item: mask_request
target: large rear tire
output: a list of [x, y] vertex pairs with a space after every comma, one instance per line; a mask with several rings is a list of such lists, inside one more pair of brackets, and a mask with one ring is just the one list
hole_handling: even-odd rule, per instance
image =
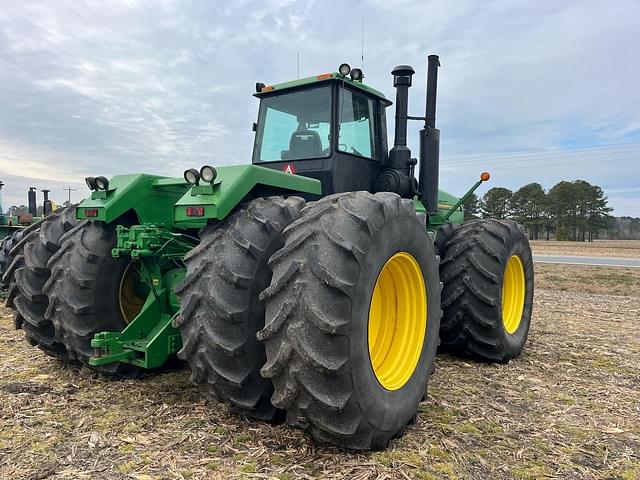
[[443, 283], [442, 304], [444, 312], [440, 333], [442, 349], [461, 355], [492, 362], [506, 362], [520, 355], [526, 342], [530, 325], [533, 301], [534, 281], [533, 263], [529, 242], [523, 230], [517, 223], [510, 220], [485, 219], [466, 222], [459, 226], [447, 226], [437, 235], [441, 256], [440, 275]]
[[[52, 274], [44, 286], [44, 293], [48, 296], [49, 302], [45, 317], [53, 323], [59, 341], [64, 344], [70, 358], [89, 366], [88, 361], [94, 353], [90, 343], [96, 333], [104, 331], [121, 331], [134, 316], [135, 312], [126, 317], [126, 310], [121, 302], [123, 285], [128, 285], [124, 278], [132, 271], [128, 268], [131, 262], [126, 258], [114, 258], [111, 253], [116, 244], [115, 225], [83, 220], [61, 237], [61, 248], [50, 258], [48, 266]], [[97, 367], [89, 367], [106, 374], [127, 377], [135, 376], [140, 372], [137, 367], [123, 363], [115, 363]]]
[[440, 290], [437, 261], [432, 242], [423, 224], [416, 215], [413, 202], [391, 193], [350, 192], [328, 196], [303, 208], [301, 218], [285, 229], [285, 245], [269, 260], [274, 273], [271, 285], [260, 295], [266, 304], [266, 324], [257, 337], [265, 343], [267, 358], [262, 374], [273, 381], [275, 389], [272, 401], [275, 406], [287, 410], [287, 423], [306, 429], [316, 441], [354, 449], [383, 449], [393, 437], [400, 435], [416, 415], [418, 406], [425, 393], [437, 346], [440, 315]]
[[48, 298], [43, 292], [43, 288], [51, 273], [47, 265], [50, 258], [60, 247], [61, 236], [79, 222], [75, 218], [75, 207], [69, 207], [48, 216], [44, 219], [35, 235], [26, 242], [23, 249], [24, 262], [14, 272], [18, 292], [13, 302], [15, 306], [14, 316], [15, 324], [20, 326], [24, 330], [27, 341], [32, 345], [36, 346], [49, 355], [57, 358], [68, 359], [64, 345], [56, 341], [53, 324], [44, 317], [48, 304]]
[[272, 382], [260, 376], [260, 369], [265, 363], [264, 346], [256, 340], [256, 332], [264, 327], [264, 307], [258, 296], [269, 284], [272, 274], [267, 259], [284, 244], [282, 230], [300, 215], [305, 200], [297, 197], [272, 197], [255, 199], [223, 221], [205, 228], [200, 233], [201, 243], [186, 256], [187, 276], [176, 292], [181, 301], [181, 314], [173, 324], [182, 331], [183, 347], [178, 356], [189, 363], [194, 382], [208, 384], [213, 395], [228, 404], [235, 410], [261, 420], [276, 421], [284, 415], [269, 402], [273, 389]]

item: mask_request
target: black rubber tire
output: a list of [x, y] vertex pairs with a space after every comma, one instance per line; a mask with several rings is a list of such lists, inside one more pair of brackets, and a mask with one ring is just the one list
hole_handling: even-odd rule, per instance
[[11, 282], [11, 278], [9, 276], [5, 282], [4, 276], [13, 257], [9, 254], [17, 242], [21, 239], [24, 233], [21, 229], [0, 240], [0, 286], [5, 290]]
[[[267, 358], [262, 374], [273, 381], [275, 389], [272, 401], [275, 406], [287, 410], [287, 423], [306, 429], [316, 441], [359, 450], [385, 448], [391, 439], [400, 435], [416, 415], [419, 403], [425, 394], [437, 347], [440, 316], [440, 290], [437, 261], [431, 238], [416, 214], [413, 202], [392, 193], [351, 192], [333, 195], [308, 204], [302, 212], [302, 217], [285, 229], [285, 246], [272, 256], [270, 263], [274, 273], [271, 285], [260, 295], [266, 305], [266, 327], [258, 333], [258, 338], [265, 343]], [[417, 365], [406, 384], [396, 390], [387, 390], [379, 383], [371, 365], [368, 346], [368, 317], [373, 290], [380, 271], [390, 257], [401, 251], [407, 251], [416, 259], [424, 278], [428, 299], [428, 325]]]
[[52, 255], [60, 249], [60, 237], [78, 223], [75, 214], [75, 205], [55, 212], [44, 219], [39, 228], [23, 246], [23, 265], [16, 269], [14, 274], [18, 292], [13, 302], [15, 306], [14, 317], [15, 324], [23, 329], [27, 340], [31, 345], [36, 346], [50, 356], [62, 359], [68, 358], [64, 345], [56, 341], [53, 324], [44, 317], [48, 306], [48, 298], [43, 292], [43, 288], [51, 273], [47, 265]]
[[447, 243], [452, 237], [456, 229], [461, 226], [458, 224], [446, 223], [437, 229], [434, 242], [434, 246], [438, 255], [442, 258]]
[[[504, 363], [520, 355], [526, 342], [530, 325], [533, 301], [534, 275], [531, 249], [525, 232], [516, 222], [509, 220], [484, 219], [468, 221], [458, 226], [448, 226], [438, 233], [438, 242], [441, 246], [440, 276], [443, 283], [442, 305], [444, 313], [440, 333], [442, 349], [460, 355], [484, 361]], [[524, 268], [526, 289], [524, 306], [519, 328], [510, 335], [503, 326], [502, 313], [502, 287], [506, 263], [512, 255], [518, 255]]]
[[268, 265], [268, 258], [284, 244], [282, 230], [298, 217], [306, 202], [300, 197], [270, 197], [256, 199], [233, 213], [222, 222], [208, 226], [200, 232], [201, 243], [186, 255], [187, 275], [175, 291], [181, 302], [181, 315], [174, 320], [174, 325], [182, 333], [183, 347], [177, 356], [188, 362], [191, 368], [193, 381], [200, 384], [207, 383], [214, 397], [228, 404], [235, 410], [257, 419], [276, 422], [284, 418], [283, 412], [276, 409], [269, 400], [273, 392], [272, 382], [260, 376], [260, 369], [265, 363], [264, 346], [256, 340], [256, 332], [264, 327], [264, 306], [258, 295], [270, 284], [272, 273]]
[[127, 325], [121, 313], [118, 296], [120, 282], [129, 262], [128, 258], [114, 258], [111, 253], [116, 243], [115, 225], [83, 220], [61, 237], [61, 247], [49, 260], [48, 265], [51, 275], [42, 289], [50, 301], [44, 317], [53, 323], [58, 341], [64, 344], [70, 359], [78, 361], [104, 374], [125, 377], [135, 377], [141, 369], [125, 363], [116, 363], [95, 367], [88, 364], [89, 359], [94, 353], [90, 343], [96, 333], [104, 331], [120, 331]]
[[[20, 230], [2, 240], [0, 247], [0, 289], [6, 292], [4, 306], [11, 309], [15, 308], [14, 303], [15, 296], [17, 295], [17, 288], [14, 276], [15, 269], [22, 265], [24, 262], [22, 254], [22, 247], [25, 242], [20, 242], [24, 237], [24, 231]], [[15, 328], [19, 328], [17, 324]], [[19, 259], [16, 261], [16, 256]]]
[[[4, 239], [0, 248], [0, 289], [6, 290], [5, 307], [15, 309], [14, 300], [18, 293], [18, 288], [15, 281], [15, 271], [19, 268], [23, 266], [24, 262], [23, 250], [26, 243], [36, 236], [41, 222], [41, 220], [31, 225], [14, 233], [10, 236]], [[16, 329], [21, 328], [16, 322]]]

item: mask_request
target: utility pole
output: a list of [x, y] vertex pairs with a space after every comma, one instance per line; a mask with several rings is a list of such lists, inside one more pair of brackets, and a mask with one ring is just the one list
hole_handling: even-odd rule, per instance
[[68, 204], [71, 204], [71, 192], [73, 191], [77, 191], [77, 189], [74, 189], [70, 187], [67, 187], [62, 189], [68, 192]]

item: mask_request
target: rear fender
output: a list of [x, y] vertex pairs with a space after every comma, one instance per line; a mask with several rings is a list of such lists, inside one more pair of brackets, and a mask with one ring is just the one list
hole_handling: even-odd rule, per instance
[[212, 184], [203, 184], [193, 187], [180, 198], [174, 206], [174, 224], [182, 228], [200, 228], [206, 226], [210, 220], [222, 220], [239, 204], [257, 196], [280, 195], [300, 195], [315, 199], [321, 195], [321, 184], [319, 180], [283, 172], [254, 165], [241, 165], [239, 166], [226, 166], [217, 168], [217, 176]]
[[83, 200], [76, 208], [76, 218], [81, 219], [86, 219], [101, 221], [108, 223], [115, 222], [128, 212], [134, 211], [140, 223], [153, 223], [170, 228], [174, 227], [173, 222], [173, 208], [175, 203], [189, 190], [190, 186], [183, 178], [173, 178], [142, 174], [134, 175], [119, 175], [110, 179], [107, 191], [93, 191], [90, 198]]

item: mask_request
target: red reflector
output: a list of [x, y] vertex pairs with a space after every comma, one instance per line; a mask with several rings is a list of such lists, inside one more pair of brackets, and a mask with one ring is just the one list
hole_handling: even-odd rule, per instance
[[186, 215], [190, 217], [200, 217], [204, 216], [204, 207], [187, 207], [186, 210]]
[[96, 208], [92, 208], [94, 209], [84, 209], [84, 216], [87, 217], [97, 217], [98, 215], [98, 209]]

